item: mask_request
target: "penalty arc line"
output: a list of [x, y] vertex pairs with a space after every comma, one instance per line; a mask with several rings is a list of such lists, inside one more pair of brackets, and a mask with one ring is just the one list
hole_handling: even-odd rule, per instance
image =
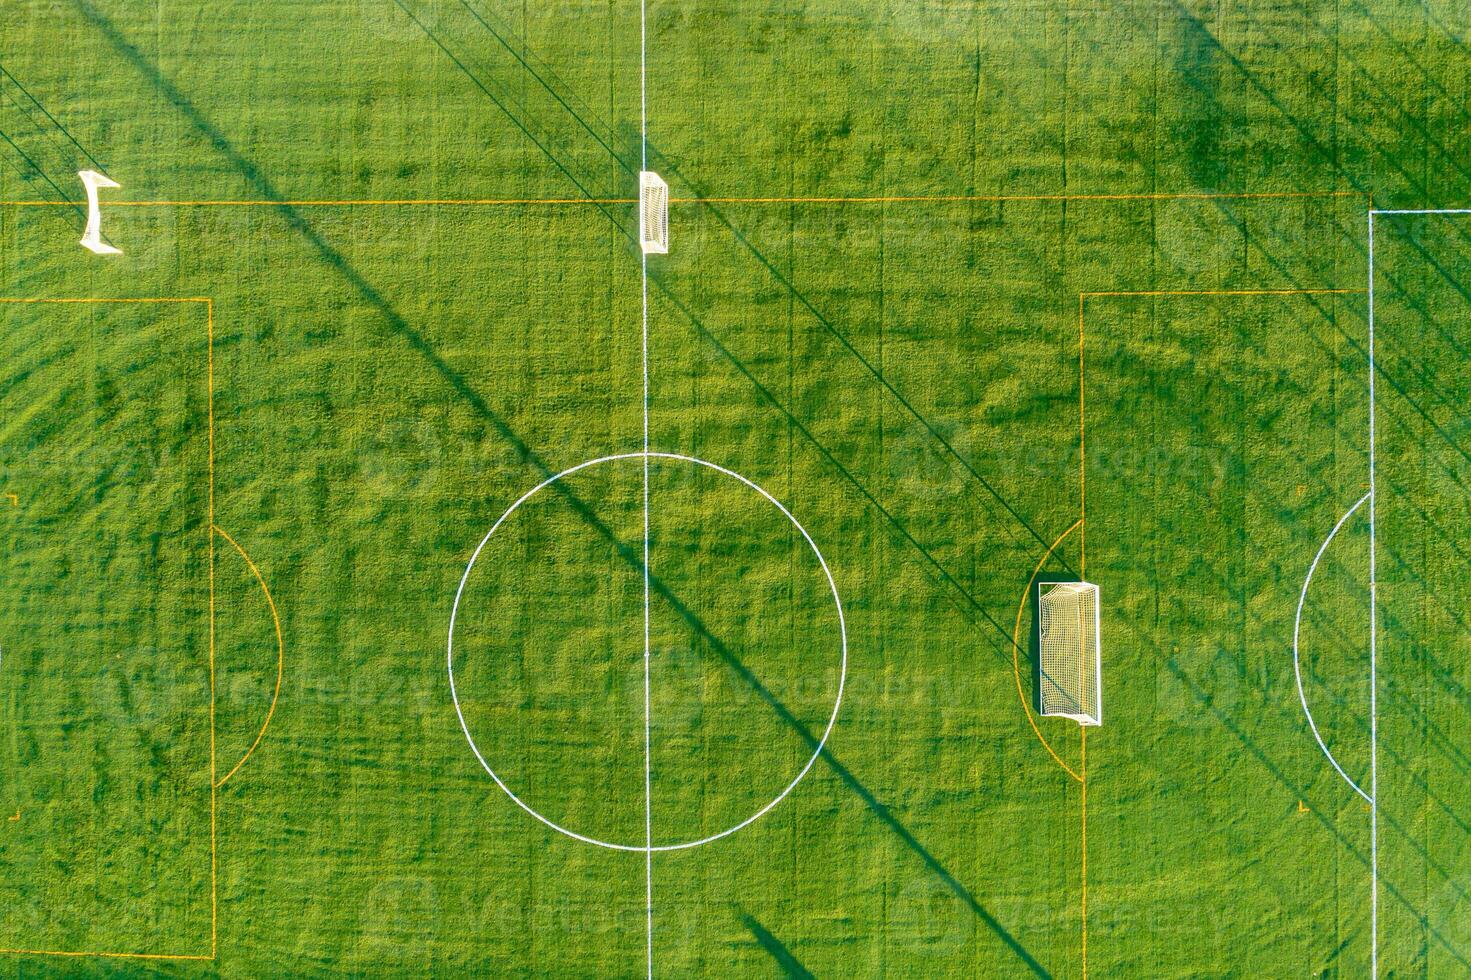
[[1072, 779], [1081, 782], [1082, 776], [1063, 760], [1043, 735], [1034, 717], [1022, 684], [1020, 666], [1021, 641], [1020, 636], [1022, 619], [1036, 579], [1051, 556], [1069, 535], [1081, 527], [1082, 517], [1061, 534], [1046, 551], [1035, 567], [1019, 602], [1015, 626], [1011, 637], [1014, 674], [1018, 696], [1029, 724], [1039, 742], [1053, 759]]
[[261, 744], [274, 716], [280, 696], [284, 674], [284, 643], [279, 610], [262, 574], [252, 558], [237, 541], [220, 527], [216, 526], [212, 530], [230, 544], [245, 562], [256, 581], [265, 599], [272, 619], [278, 654], [276, 678], [272, 699], [265, 718], [250, 747], [240, 759], [217, 783], [217, 788], [222, 787], [242, 768]]
[[1365, 502], [1370, 500], [1370, 494], [1366, 493], [1341, 516], [1319, 548], [1309, 568], [1301, 590], [1294, 623], [1293, 638], [1293, 663], [1297, 689], [1304, 713], [1314, 738], [1325, 756], [1342, 779], [1360, 796], [1373, 807], [1373, 799], [1345, 771], [1325, 744], [1311, 712], [1305, 695], [1300, 664], [1299, 639], [1302, 615], [1311, 582], [1319, 563], [1340, 530]]

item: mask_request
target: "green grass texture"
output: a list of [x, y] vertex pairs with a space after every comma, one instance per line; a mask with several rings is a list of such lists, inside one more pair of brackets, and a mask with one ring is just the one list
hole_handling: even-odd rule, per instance
[[[0, 973], [28, 976], [646, 976], [654, 976], [1061, 977], [1453, 977], [1471, 974], [1471, 583], [1466, 576], [1471, 466], [1471, 216], [1376, 214], [1369, 211], [1471, 205], [1471, 13], [1449, 0], [1120, 0], [1111, 3], [830, 0], [214, 0], [9, 0], [0, 14], [0, 786]], [[1086, 577], [1102, 591], [1103, 727], [1037, 717], [1033, 580]], [[671, 186], [671, 253], [640, 256], [635, 197], [644, 162]], [[108, 258], [82, 250], [84, 168], [120, 182], [100, 195]]]

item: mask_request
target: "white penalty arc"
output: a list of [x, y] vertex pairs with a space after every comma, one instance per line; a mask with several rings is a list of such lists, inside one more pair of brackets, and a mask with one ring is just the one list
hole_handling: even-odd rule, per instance
[[[452, 698], [462, 731], [478, 761], [496, 784], [516, 805], [538, 821], [561, 834], [584, 843], [613, 850], [644, 853], [684, 850], [712, 843], [747, 827], [772, 810], [790, 794], [808, 773], [821, 755], [839, 716], [846, 678], [848, 651], [844, 610], [834, 577], [825, 558], [810, 534], [785, 505], [763, 488], [743, 475], [713, 462], [678, 453], [646, 451], [615, 454], [585, 461], [549, 477], [519, 497], [497, 520], [478, 544], [460, 580], [450, 618], [447, 653], [447, 665]], [[455, 626], [467, 583], [480, 555], [500, 527], [525, 503], [542, 490], [580, 471], [611, 461], [665, 459], [700, 466], [734, 479], [753, 490], [777, 508], [799, 532], [817, 558], [831, 593], [837, 613], [841, 645], [840, 673], [832, 711], [811, 755], [794, 777], [775, 797], [738, 823], [724, 830], [698, 839], [670, 844], [629, 845], [607, 841], [571, 830], [543, 815], [518, 796], [502, 779], [484, 757], [469, 729], [457, 692], [454, 665]]]
[[1294, 623], [1293, 638], [1293, 662], [1297, 689], [1304, 713], [1314, 738], [1328, 761], [1348, 785], [1367, 802], [1373, 804], [1373, 799], [1346, 773], [1324, 741], [1309, 708], [1304, 689], [1300, 662], [1299, 637], [1303, 610], [1310, 585], [1317, 566], [1330, 545], [1343, 526], [1362, 505], [1371, 498], [1367, 492], [1342, 516], [1322, 543], [1309, 568], [1301, 590]]

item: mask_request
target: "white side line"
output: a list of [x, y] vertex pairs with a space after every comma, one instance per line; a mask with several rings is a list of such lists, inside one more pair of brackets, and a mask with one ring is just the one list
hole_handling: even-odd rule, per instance
[[1309, 568], [1301, 590], [1294, 626], [1293, 639], [1293, 663], [1298, 691], [1303, 710], [1313, 735], [1323, 753], [1333, 767], [1347, 784], [1372, 807], [1374, 801], [1342, 768], [1323, 740], [1308, 705], [1303, 686], [1299, 650], [1299, 637], [1302, 614], [1312, 578], [1321, 559], [1337, 534], [1350, 517], [1369, 499], [1370, 495], [1366, 493], [1342, 516], [1322, 543]]
[[1376, 209], [1371, 211], [1371, 215], [1464, 215], [1471, 214], [1471, 208], [1460, 208], [1458, 209]]
[[641, 170], [647, 170], [647, 93], [646, 70], [647, 61], [646, 54], [646, 0], [640, 0], [640, 20], [641, 38], [640, 61], [641, 77], [640, 81], [641, 113]]
[[1377, 736], [1377, 583], [1375, 568], [1376, 534], [1375, 405], [1375, 217], [1379, 215], [1400, 216], [1440, 216], [1471, 215], [1471, 208], [1421, 209], [1376, 209], [1370, 208], [1368, 218], [1368, 332], [1370, 413], [1369, 418], [1369, 493], [1371, 625], [1370, 652], [1371, 772], [1370, 776], [1371, 818], [1371, 864], [1373, 879], [1371, 922], [1373, 941], [1372, 967], [1374, 977], [1378, 976], [1378, 889]]
[[[650, 534], [650, 490], [649, 483], [650, 415], [648, 274], [648, 257], [645, 251], [641, 259], [643, 412], [643, 533], [644, 597], [644, 740], [646, 919], [646, 977], [653, 979], [653, 865], [651, 769], [651, 695]], [[647, 170], [646, 0], [640, 0], [640, 94], [641, 170]]]
[[1378, 978], [1378, 903], [1379, 881], [1378, 860], [1377, 765], [1377, 596], [1376, 549], [1376, 479], [1375, 456], [1376, 443], [1375, 414], [1376, 407], [1375, 390], [1375, 323], [1374, 226], [1375, 212], [1371, 206], [1368, 217], [1368, 285], [1369, 443], [1370, 615], [1370, 696], [1371, 750], [1370, 771], [1371, 851], [1371, 977]]
[[647, 255], [643, 255], [643, 405], [643, 507], [644, 623], [644, 749], [646, 904], [647, 934], [647, 976], [652, 978], [653, 937], [653, 874], [651, 770], [651, 671], [650, 556], [649, 422], [648, 306]]

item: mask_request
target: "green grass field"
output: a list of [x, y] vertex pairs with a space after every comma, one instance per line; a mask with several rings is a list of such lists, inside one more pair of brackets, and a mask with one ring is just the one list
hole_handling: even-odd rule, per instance
[[[1056, 2], [648, 0], [644, 76], [638, 2], [10, 0], [0, 11], [0, 803], [0, 973], [22, 975], [1349, 977], [1471, 975], [1471, 421], [1471, 216], [1374, 213], [1471, 206], [1471, 14], [1448, 0]], [[1102, 588], [1103, 727], [1036, 717], [1034, 580], [1083, 577]], [[635, 197], [643, 156], [671, 185], [671, 253], [640, 263]], [[84, 251], [81, 169], [106, 172], [102, 231], [122, 255]]]

